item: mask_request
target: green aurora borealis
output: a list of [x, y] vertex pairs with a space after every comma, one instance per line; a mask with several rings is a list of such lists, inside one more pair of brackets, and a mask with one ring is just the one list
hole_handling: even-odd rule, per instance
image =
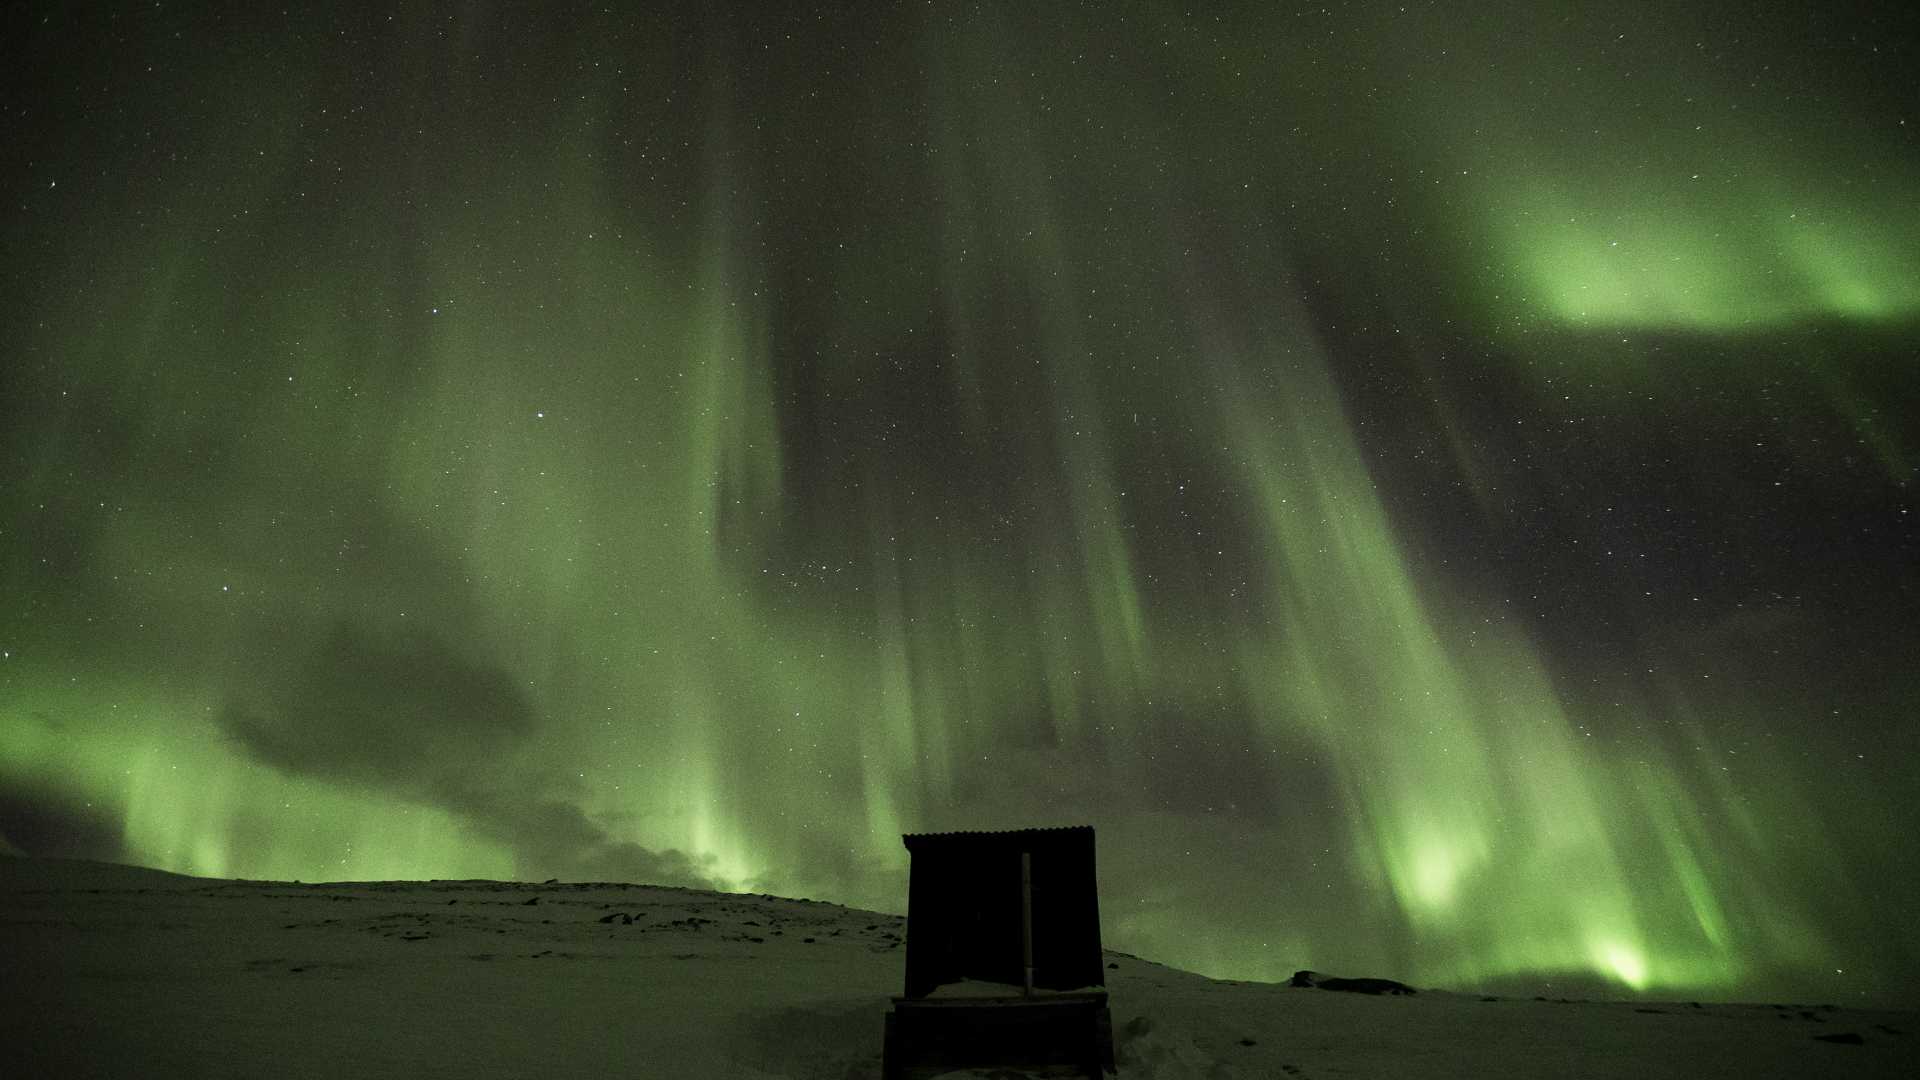
[[902, 908], [906, 831], [1090, 822], [1099, 829], [1107, 944], [1222, 977], [1281, 979], [1299, 966], [1445, 985], [1557, 985], [1694, 996], [1906, 1000], [1920, 967], [1916, 864], [1920, 394], [1920, 180], [1913, 15], [1837, 15], [1831, 5], [1320, 7], [926, 4], [809, 14], [418, 4], [355, 17], [104, 5], [11, 17], [21, 62], [7, 79], [6, 351], [0, 373], [0, 836], [13, 848], [252, 878], [568, 877], [702, 884]]

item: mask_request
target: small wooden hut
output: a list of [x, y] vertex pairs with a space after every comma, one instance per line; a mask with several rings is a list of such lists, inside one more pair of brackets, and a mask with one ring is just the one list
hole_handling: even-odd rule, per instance
[[1113, 1052], [1101, 946], [1093, 828], [1082, 827], [907, 835], [902, 839], [910, 854], [905, 990], [888, 1017], [884, 1075], [890, 1080], [903, 1077], [913, 1065], [953, 1066], [1029, 1062], [1070, 1062], [1096, 1077], [1113, 1070]]

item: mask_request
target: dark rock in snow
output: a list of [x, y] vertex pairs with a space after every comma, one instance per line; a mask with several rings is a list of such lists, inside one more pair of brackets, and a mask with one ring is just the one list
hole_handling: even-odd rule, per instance
[[1375, 978], [1345, 978], [1325, 976], [1309, 970], [1302, 970], [1295, 973], [1289, 984], [1294, 987], [1308, 987], [1328, 990], [1372, 994], [1410, 995], [1417, 992], [1414, 988], [1394, 980]]

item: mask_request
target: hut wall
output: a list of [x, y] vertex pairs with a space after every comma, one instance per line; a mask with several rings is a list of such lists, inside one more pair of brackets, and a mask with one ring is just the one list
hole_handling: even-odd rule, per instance
[[1059, 991], [1104, 984], [1092, 828], [1071, 829], [925, 835], [905, 837], [911, 855], [906, 982], [907, 997], [923, 997], [942, 984], [970, 978], [1018, 985], [1023, 982], [1021, 886], [1021, 853], [1031, 852], [1035, 986]]

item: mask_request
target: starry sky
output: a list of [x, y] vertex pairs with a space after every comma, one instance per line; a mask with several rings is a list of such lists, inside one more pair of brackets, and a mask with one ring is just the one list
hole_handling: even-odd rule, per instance
[[1920, 974], [1916, 863], [1920, 347], [1920, 25], [1893, 5], [939, 3], [739, 7], [699, 4], [29, 5], [6, 16], [0, 468], [0, 844], [238, 878], [608, 878], [775, 892], [902, 910], [908, 830], [1096, 825], [1106, 943], [1223, 978], [1281, 978], [1301, 967], [1443, 985], [1859, 1002], [1907, 997]]

